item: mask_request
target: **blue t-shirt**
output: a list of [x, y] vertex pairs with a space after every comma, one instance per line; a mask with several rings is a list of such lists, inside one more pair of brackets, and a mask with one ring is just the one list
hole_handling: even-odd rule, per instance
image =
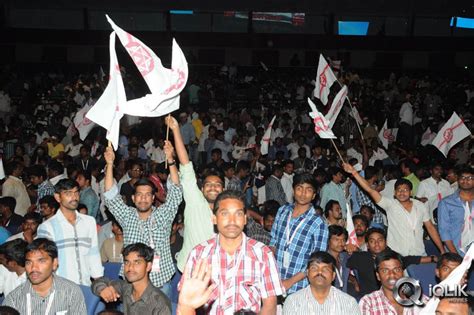
[[6, 241], [10, 236], [10, 234], [8, 230], [3, 227], [0, 227], [0, 245], [1, 245], [6, 242]]

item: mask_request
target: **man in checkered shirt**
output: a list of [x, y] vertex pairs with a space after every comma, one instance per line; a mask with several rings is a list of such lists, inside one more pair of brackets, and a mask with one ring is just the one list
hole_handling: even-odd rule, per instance
[[251, 311], [257, 314], [276, 314], [277, 296], [284, 294], [284, 289], [279, 277], [275, 259], [269, 247], [253, 239], [247, 237], [243, 232], [246, 221], [245, 196], [239, 191], [228, 190], [221, 193], [215, 200], [212, 221], [217, 226], [218, 234], [197, 246], [191, 251], [185, 269], [193, 273], [203, 259], [212, 269], [213, 290], [205, 307], [207, 312], [211, 314], [232, 314], [242, 310]]
[[174, 149], [170, 142], [166, 141], [164, 147], [165, 154], [167, 159], [170, 172], [166, 202], [158, 208], [153, 206], [156, 189], [153, 183], [146, 179], [140, 179], [134, 186], [134, 193], [132, 197], [135, 207], [127, 206], [120, 195], [113, 179], [113, 167], [115, 155], [112, 147], [107, 147], [104, 155], [107, 165], [105, 181], [105, 191], [106, 205], [122, 227], [124, 234], [124, 246], [135, 243], [144, 243], [154, 249], [154, 256], [152, 268], [149, 276], [154, 286], [159, 288], [169, 297], [171, 291], [170, 280], [175, 272], [170, 250], [170, 237], [172, 223], [182, 199], [182, 189], [179, 182], [178, 171], [173, 156]]

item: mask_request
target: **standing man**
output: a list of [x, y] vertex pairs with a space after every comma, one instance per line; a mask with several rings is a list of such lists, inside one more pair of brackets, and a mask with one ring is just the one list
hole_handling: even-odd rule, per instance
[[54, 192], [54, 187], [48, 179], [46, 170], [44, 166], [40, 165], [34, 165], [27, 169], [30, 180], [32, 184], [37, 186], [37, 199], [36, 206], [38, 211], [40, 207], [39, 200], [46, 196], [53, 196], [55, 191]]
[[58, 267], [58, 248], [54, 242], [43, 238], [38, 238], [27, 246], [25, 256], [25, 267], [28, 280], [23, 284], [11, 292], [5, 299], [3, 305], [12, 307], [22, 314], [63, 314], [80, 315], [87, 314], [86, 306], [83, 293], [78, 285], [68, 280], [54, 274]]
[[398, 139], [401, 144], [407, 148], [411, 148], [413, 143], [413, 128], [414, 116], [413, 107], [411, 103], [411, 95], [407, 93], [406, 98], [406, 102], [402, 104], [399, 113], [400, 122], [400, 126], [398, 134]]
[[286, 299], [283, 310], [283, 314], [294, 315], [321, 314], [360, 314], [359, 308], [355, 299], [349, 295], [331, 285], [336, 277], [336, 261], [328, 252], [319, 251], [311, 254], [307, 264], [306, 273], [310, 285], [300, 290]]
[[22, 216], [15, 213], [14, 214], [14, 210], [16, 205], [16, 201], [14, 197], [6, 196], [8, 197], [0, 197], [0, 215], [1, 217], [0, 226], [4, 227], [11, 235], [18, 233], [21, 226], [24, 220]]
[[308, 280], [305, 273], [306, 264], [311, 254], [316, 251], [324, 251], [327, 249], [328, 237], [328, 229], [322, 218], [317, 214], [312, 204], [312, 200], [316, 197], [316, 183], [314, 177], [308, 173], [299, 174], [294, 177], [293, 185], [295, 202], [282, 206], [279, 210], [271, 232], [271, 240], [270, 245], [275, 254], [277, 261], [281, 279], [288, 295], [302, 289], [308, 285]]
[[158, 289], [150, 282], [149, 275], [152, 268], [154, 257], [154, 250], [145, 244], [139, 243], [135, 244], [131, 244], [124, 248], [122, 253], [124, 258], [124, 275], [126, 280], [111, 280], [105, 277], [95, 280], [92, 286], [92, 290], [95, 295], [99, 296], [107, 303], [116, 301], [119, 299], [123, 302], [124, 314], [136, 314], [167, 315], [171, 314], [171, 305], [169, 299]]
[[458, 184], [459, 190], [439, 202], [438, 209], [438, 220], [439, 232], [444, 243], [449, 251], [453, 253], [458, 253], [463, 256], [469, 246], [474, 240], [474, 229], [472, 226], [472, 213], [474, 210], [474, 172], [472, 167], [466, 166], [459, 169], [458, 174]]
[[210, 314], [233, 314], [242, 310], [251, 311], [258, 314], [276, 314], [277, 297], [285, 292], [279, 277], [275, 260], [270, 248], [259, 242], [247, 237], [243, 232], [247, 220], [244, 195], [238, 191], [228, 190], [220, 194], [215, 201], [213, 213], [213, 223], [217, 226], [218, 234], [193, 249], [186, 264], [186, 269], [192, 271], [197, 267], [201, 259], [213, 266], [211, 279], [217, 285], [212, 292], [208, 302]]
[[54, 197], [55, 196], [45, 196], [39, 200], [39, 204], [40, 214], [43, 218], [43, 222], [53, 217], [56, 213], [59, 208], [59, 204]]
[[165, 295], [170, 296], [171, 287], [169, 282], [176, 271], [171, 257], [169, 237], [171, 230], [172, 223], [182, 199], [182, 191], [179, 181], [178, 171], [173, 156], [174, 149], [170, 142], [166, 141], [164, 147], [170, 172], [169, 188], [166, 202], [158, 208], [153, 206], [156, 189], [153, 183], [147, 179], [140, 179], [134, 185], [132, 199], [135, 207], [127, 206], [118, 192], [118, 187], [114, 184], [113, 171], [115, 156], [112, 146], [107, 147], [104, 155], [107, 165], [105, 181], [105, 189], [106, 205], [124, 230], [124, 246], [135, 243], [145, 243], [154, 250], [154, 255], [152, 267], [150, 274], [150, 279], [154, 286], [161, 289]]
[[79, 203], [79, 186], [76, 181], [69, 179], [62, 179], [55, 186], [56, 191], [54, 196], [56, 200], [60, 205], [59, 209], [53, 217], [41, 224], [38, 228], [37, 234], [38, 238], [46, 238], [54, 241], [59, 248], [58, 253], [59, 268], [57, 268], [56, 274], [78, 284], [90, 286], [91, 282], [90, 278], [100, 278], [103, 274], [103, 270], [98, 245], [96, 223], [95, 219], [87, 215], [82, 214], [77, 211], [77, 207]]
[[100, 200], [96, 193], [94, 191], [91, 186], [92, 176], [89, 171], [79, 171], [76, 180], [80, 188], [80, 203], [85, 205], [88, 210], [88, 215], [96, 219], [98, 213]]
[[16, 204], [13, 210], [17, 214], [22, 216], [26, 214], [28, 209], [31, 204], [26, 188], [21, 179], [21, 176], [23, 172], [23, 166], [19, 162], [13, 161], [5, 164], [5, 175], [7, 175], [7, 179], [5, 181], [2, 186], [2, 196], [7, 197], [7, 196], [12, 197], [16, 200]]
[[294, 166], [294, 162], [290, 160], [287, 160], [283, 162], [283, 175], [281, 179], [281, 183], [286, 196], [286, 203], [293, 203], [293, 188]]
[[430, 219], [427, 207], [419, 201], [410, 198], [412, 187], [411, 182], [405, 179], [399, 179], [395, 184], [395, 199], [382, 196], [377, 190], [373, 189], [363, 177], [348, 163], [343, 163], [345, 171], [351, 174], [363, 189], [367, 192], [377, 205], [386, 211], [389, 227], [387, 241], [388, 245], [392, 249], [404, 256], [412, 255], [425, 256], [426, 254], [423, 239], [423, 227], [425, 227], [429, 235], [442, 254], [444, 250], [439, 234]]
[[283, 175], [283, 167], [279, 165], [274, 165], [272, 171], [272, 175], [266, 180], [265, 187], [265, 192], [266, 200], [275, 200], [281, 206], [287, 203], [286, 198], [285, 192], [281, 183], [281, 179]]
[[443, 169], [441, 163], [436, 163], [432, 165], [430, 172], [432, 176], [424, 180], [420, 183], [416, 196], [417, 199], [423, 202], [428, 206], [430, 213], [430, 217], [433, 223], [434, 222], [433, 211], [438, 208], [438, 203], [444, 198], [453, 193], [454, 191], [451, 187], [448, 181], [442, 178]]
[[332, 167], [327, 171], [331, 177], [331, 181], [323, 186], [320, 193], [321, 199], [320, 206], [324, 209], [326, 205], [330, 200], [334, 200], [338, 202], [342, 210], [343, 218], [346, 218], [347, 214], [346, 203], [348, 202], [347, 198], [348, 192], [345, 188], [344, 181], [344, 177], [343, 173], [341, 169], [336, 167]]

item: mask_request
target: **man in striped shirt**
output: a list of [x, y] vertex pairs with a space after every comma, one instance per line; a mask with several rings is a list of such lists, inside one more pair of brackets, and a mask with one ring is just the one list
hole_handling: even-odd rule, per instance
[[19, 311], [20, 314], [63, 314], [82, 315], [87, 314], [86, 306], [83, 294], [79, 286], [72, 282], [54, 274], [58, 267], [58, 248], [54, 242], [40, 237], [27, 246], [25, 258], [26, 258], [25, 267], [28, 279], [29, 280], [14, 290], [6, 297], [3, 305], [12, 307]]
[[326, 252], [319, 251], [312, 254], [308, 261], [306, 273], [310, 284], [309, 286], [291, 295], [286, 299], [283, 310], [283, 314], [299, 315], [314, 314], [360, 314], [358, 304], [354, 298], [338, 289], [332, 286], [332, 282], [336, 279], [336, 259]]
[[209, 314], [233, 314], [238, 311], [245, 310], [260, 314], [276, 314], [277, 296], [284, 294], [284, 289], [279, 277], [275, 259], [269, 247], [246, 236], [243, 232], [246, 221], [245, 199], [243, 194], [238, 191], [227, 190], [220, 194], [214, 203], [213, 222], [217, 227], [219, 233], [214, 237], [196, 246], [190, 253], [186, 268], [190, 273], [194, 273], [201, 260], [213, 266], [211, 279], [214, 286], [206, 307]]

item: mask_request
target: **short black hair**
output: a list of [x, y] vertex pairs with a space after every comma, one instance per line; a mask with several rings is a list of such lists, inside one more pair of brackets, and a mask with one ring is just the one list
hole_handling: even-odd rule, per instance
[[382, 262], [394, 259], [399, 261], [401, 265], [401, 266], [404, 270], [404, 266], [402, 256], [398, 253], [388, 248], [387, 248], [375, 256], [375, 269], [377, 273], [379, 267]]
[[15, 161], [11, 161], [7, 163], [6, 163], [4, 167], [5, 174], [8, 175], [12, 175], [14, 171], [20, 167], [21, 167], [21, 164], [19, 162]]
[[47, 175], [46, 168], [43, 166], [38, 164], [30, 167], [26, 170], [27, 174], [30, 176], [42, 177], [44, 181], [46, 178], [47, 180]]
[[335, 258], [328, 253], [324, 251], [316, 251], [311, 254], [308, 260], [307, 267], [308, 270], [312, 264], [315, 263], [320, 263], [331, 264], [333, 272], [335, 272], [336, 268], [336, 263], [337, 265]]
[[345, 240], [347, 241], [348, 237], [348, 232], [346, 229], [339, 225], [330, 225], [328, 228], [329, 233], [328, 238], [328, 240], [330, 240], [332, 236], [337, 236], [344, 235]]
[[137, 189], [137, 187], [142, 186], [148, 186], [152, 188], [152, 193], [155, 194], [157, 190], [155, 185], [147, 178], [141, 178], [134, 184], [133, 189], [133, 194], [135, 194]]
[[240, 172], [242, 170], [250, 170], [251, 168], [251, 166], [249, 162], [244, 160], [241, 160], [237, 163], [236, 168], [236, 173]]
[[206, 181], [207, 177], [213, 176], [218, 177], [221, 181], [223, 186], [225, 182], [224, 177], [224, 175], [220, 171], [213, 169], [208, 169], [203, 173], [202, 178], [203, 183]]
[[359, 214], [352, 216], [353, 223], [355, 220], [359, 220], [363, 221], [367, 228], [369, 226], [369, 222], [367, 218], [363, 215]]
[[276, 217], [277, 212], [280, 207], [280, 205], [277, 201], [273, 200], [268, 200], [264, 202], [263, 207], [263, 217], [270, 216]]
[[332, 200], [332, 199], [328, 201], [325, 206], [324, 212], [324, 216], [327, 218], [329, 213], [329, 210], [330, 212], [335, 204], [336, 204], [340, 205], [338, 201], [334, 200]]
[[25, 240], [21, 239], [14, 239], [16, 240], [12, 240], [5, 243], [0, 246], [0, 254], [4, 255], [7, 262], [10, 261], [15, 261], [19, 266], [24, 267], [25, 265], [25, 251], [28, 244]]
[[473, 168], [468, 165], [462, 165], [458, 167], [457, 172], [456, 172], [459, 177], [463, 174], [474, 174], [474, 172]]
[[294, 162], [291, 160], [287, 160], [283, 161], [281, 165], [284, 167], [286, 167], [286, 165], [290, 164], [294, 165]]
[[463, 260], [462, 255], [461, 257], [458, 253], [446, 252], [447, 253], [443, 253], [439, 258], [437, 262], [436, 268], [439, 269], [445, 261], [454, 262], [461, 264]]
[[152, 168], [152, 172], [154, 173], [169, 174], [169, 171], [165, 168], [164, 163], [155, 163], [157, 164], [153, 164]]
[[57, 210], [59, 208], [59, 204], [54, 197], [55, 196], [49, 195], [47, 195], [39, 199], [39, 204], [46, 204], [49, 206], [47, 207], [53, 208]]
[[331, 177], [331, 178], [339, 173], [343, 174], [343, 172], [341, 168], [337, 167], [331, 167], [328, 169], [328, 173]]
[[400, 162], [400, 166], [403, 165], [410, 170], [411, 173], [415, 172], [416, 168], [416, 164], [410, 159], [405, 159]]
[[316, 180], [314, 176], [312, 174], [308, 173], [302, 173], [294, 176], [293, 181], [292, 188], [295, 189], [298, 185], [307, 184], [311, 185], [315, 193], [316, 193], [318, 185]]
[[215, 148], [211, 150], [211, 155], [214, 154], [218, 154], [222, 156], [222, 150], [218, 148]]
[[68, 178], [66, 179], [62, 179], [54, 186], [55, 190], [55, 193], [59, 194], [60, 193], [64, 191], [70, 190], [76, 188], [79, 190], [79, 184], [74, 180]]
[[369, 228], [367, 232], [366, 231], [365, 239], [367, 243], [369, 239], [369, 238], [372, 234], [377, 233], [383, 236], [385, 240], [387, 239], [387, 235], [385, 230], [380, 228], [378, 228], [372, 227], [374, 228]]
[[222, 171], [226, 172], [227, 171], [230, 169], [232, 169], [235, 167], [231, 164], [233, 163], [225, 162], [224, 162], [221, 167]]
[[13, 197], [10, 196], [0, 197], [0, 205], [1, 205], [8, 208], [13, 212], [16, 206], [16, 199]]
[[235, 199], [241, 201], [244, 205], [244, 211], [246, 214], [245, 201], [245, 196], [241, 191], [233, 190], [226, 190], [224, 191], [218, 195], [214, 203], [213, 213], [216, 214], [219, 208], [220, 204], [221, 201], [227, 199]]
[[17, 310], [12, 307], [4, 305], [0, 306], [0, 315], [20, 315], [20, 314]]
[[123, 249], [122, 251], [122, 255], [124, 258], [130, 254], [132, 252], [137, 252], [139, 257], [142, 257], [147, 263], [149, 262], [153, 262], [154, 254], [154, 250], [149, 246], [142, 243], [133, 243], [135, 244], [130, 244]]
[[375, 209], [368, 205], [361, 205], [359, 212], [361, 212], [363, 208], [368, 209], [371, 214], [374, 215], [375, 213]]
[[377, 175], [378, 170], [375, 167], [371, 166], [367, 166], [364, 171], [364, 177], [367, 181], [368, 180]]
[[64, 166], [59, 162], [55, 160], [53, 160], [49, 162], [48, 166], [48, 170], [52, 171], [58, 174], [60, 174], [64, 173]]
[[91, 171], [87, 170], [79, 170], [77, 176], [82, 175], [85, 179], [86, 181], [87, 179], [90, 183], [92, 180], [92, 176]]
[[86, 209], [88, 212], [88, 209], [86, 205], [82, 203], [79, 203], [77, 207], [77, 210], [84, 209]]
[[272, 174], [275, 174], [276, 171], [283, 172], [283, 166], [278, 164], [274, 165], [273, 164], [272, 170]]
[[40, 251], [40, 250], [45, 252], [53, 259], [57, 258], [58, 256], [58, 249], [56, 243], [46, 238], [36, 238], [38, 239], [33, 240], [33, 242], [27, 245], [25, 252], [25, 258], [28, 253], [34, 251]]
[[397, 179], [394, 186], [395, 190], [397, 190], [399, 186], [403, 185], [407, 185], [409, 187], [410, 191], [413, 190], [413, 186], [411, 182], [408, 180], [404, 178], [399, 178], [401, 179]]
[[32, 213], [27, 213], [23, 218], [23, 220], [24, 222], [28, 220], [30, 220], [34, 221], [38, 225], [42, 223], [42, 218], [40, 214], [35, 212], [30, 212]]

